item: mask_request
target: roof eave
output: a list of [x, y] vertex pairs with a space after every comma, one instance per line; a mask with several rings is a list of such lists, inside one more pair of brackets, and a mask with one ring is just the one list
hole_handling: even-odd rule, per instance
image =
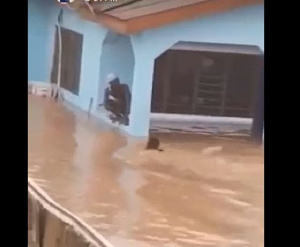
[[122, 20], [116, 17], [111, 16], [107, 14], [100, 14], [94, 15], [87, 9], [82, 9], [79, 14], [84, 18], [90, 21], [96, 22], [105, 27], [118, 33], [127, 34], [127, 35], [137, 33], [142, 31], [156, 28], [178, 22], [191, 19], [209, 15], [228, 11], [245, 6], [257, 5], [258, 4], [263, 4], [264, 0], [211, 0], [170, 10], [134, 18], [127, 20]]

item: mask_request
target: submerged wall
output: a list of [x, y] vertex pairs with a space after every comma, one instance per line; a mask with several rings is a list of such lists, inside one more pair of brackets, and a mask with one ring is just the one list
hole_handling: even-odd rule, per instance
[[85, 225], [85, 223], [81, 221], [70, 213], [62, 208], [54, 202], [35, 184], [31, 180], [28, 183], [28, 247], [38, 247], [42, 246], [47, 247], [113, 247], [110, 243], [92, 229]]

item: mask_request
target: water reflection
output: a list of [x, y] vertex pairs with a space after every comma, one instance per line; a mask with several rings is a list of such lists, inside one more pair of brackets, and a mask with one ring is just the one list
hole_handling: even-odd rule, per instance
[[[82, 112], [68, 110], [64, 107], [48, 99], [29, 96], [29, 125], [28, 129], [29, 141], [28, 153], [29, 159], [28, 174], [56, 201], [83, 219], [110, 240], [116, 246], [129, 247], [184, 246], [188, 247], [197, 246], [263, 246], [263, 154], [261, 150], [242, 141], [231, 142], [217, 139], [203, 139], [203, 137], [159, 135], [163, 143], [165, 152], [141, 152], [140, 147], [128, 149], [128, 140], [106, 125], [88, 120]], [[223, 148], [216, 153], [206, 155], [198, 152], [210, 146], [219, 146]]]

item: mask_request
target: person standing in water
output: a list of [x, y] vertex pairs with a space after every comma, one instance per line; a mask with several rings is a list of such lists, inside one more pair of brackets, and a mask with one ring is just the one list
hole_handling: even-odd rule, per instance
[[110, 119], [114, 122], [118, 122], [125, 125], [128, 125], [129, 123], [130, 106], [131, 100], [131, 94], [128, 85], [121, 83], [119, 78], [115, 75], [113, 74], [109, 74], [107, 78], [107, 81], [108, 85], [104, 93], [104, 106], [106, 110], [111, 112]]

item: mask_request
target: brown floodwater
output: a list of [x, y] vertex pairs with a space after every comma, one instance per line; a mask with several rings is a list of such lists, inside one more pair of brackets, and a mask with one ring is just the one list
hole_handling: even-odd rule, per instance
[[226, 247], [231, 246], [242, 247], [246, 246], [257, 247], [264, 246], [264, 171], [263, 148], [255, 146], [242, 139], [226, 139], [222, 137], [204, 137], [199, 135], [155, 134], [160, 138], [164, 152], [152, 151], [144, 151], [141, 143], [125, 137], [114, 128], [93, 119], [88, 119], [84, 113], [53, 102], [51, 99], [37, 97], [30, 95], [28, 99], [28, 175], [57, 202], [92, 226], [117, 247], [190, 247], [201, 246]]

